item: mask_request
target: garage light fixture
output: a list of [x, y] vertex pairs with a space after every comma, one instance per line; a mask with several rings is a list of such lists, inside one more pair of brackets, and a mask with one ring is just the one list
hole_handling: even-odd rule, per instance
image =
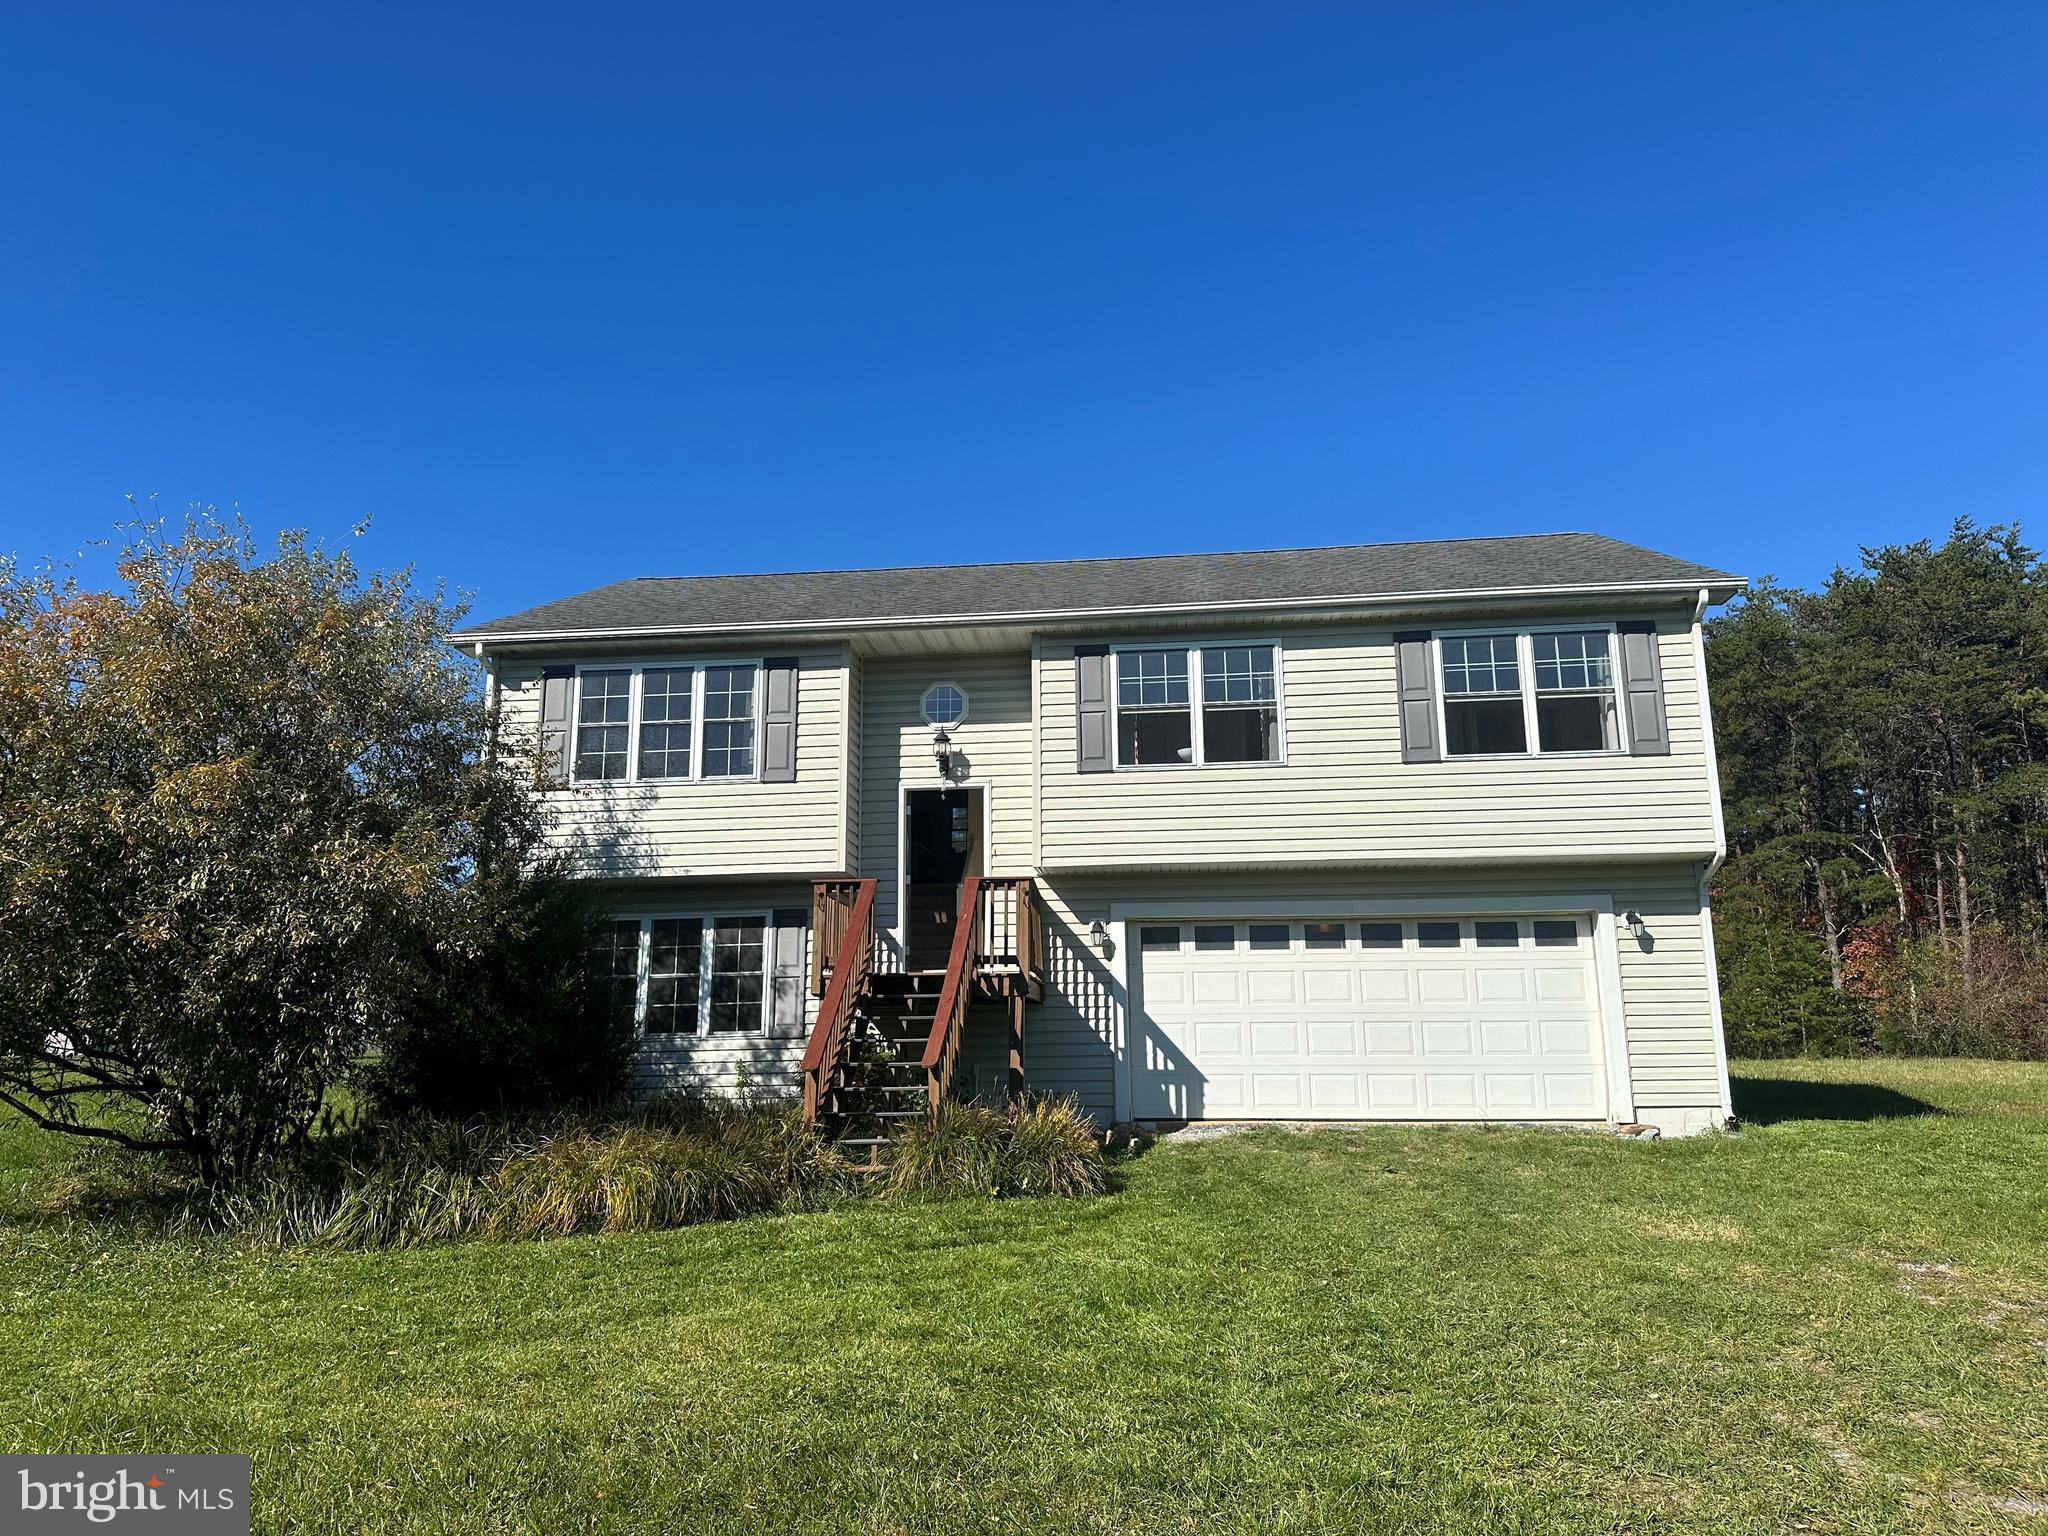
[[1625, 912], [1623, 919], [1631, 935], [1639, 942], [1646, 938], [1648, 932], [1646, 924], [1639, 911], [1631, 909]]

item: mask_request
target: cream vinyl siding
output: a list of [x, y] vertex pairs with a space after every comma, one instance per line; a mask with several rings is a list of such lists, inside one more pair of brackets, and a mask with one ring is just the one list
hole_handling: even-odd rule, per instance
[[[846, 784], [847, 669], [842, 652], [836, 649], [799, 654], [796, 782], [719, 781], [575, 784], [552, 793], [554, 840], [575, 850], [581, 871], [602, 878], [728, 877], [779, 874], [823, 875], [844, 869], [848, 846]], [[500, 673], [505, 739], [514, 749], [531, 740], [538, 726], [541, 667], [507, 665]], [[676, 663], [694, 665], [720, 659], [715, 652], [675, 652]], [[585, 666], [605, 666], [606, 658], [581, 658]], [[669, 658], [651, 655], [632, 658], [652, 663]], [[760, 659], [757, 651], [739, 659]]]
[[[1107, 1122], [1115, 1113], [1118, 1058], [1127, 1031], [1112, 966], [1086, 942], [1090, 920], [1110, 921], [1112, 902], [1126, 908], [1152, 901], [1200, 905], [1218, 920], [1245, 916], [1244, 903], [1283, 902], [1298, 916], [1314, 917], [1320, 903], [1421, 900], [1456, 903], [1461, 911], [1484, 915], [1495, 901], [1549, 901], [1562, 892], [1595, 892], [1610, 898], [1617, 916], [1615, 944], [1635, 1118], [1674, 1132], [1696, 1130], [1719, 1121], [1726, 1109], [1700, 900], [1698, 863], [1554, 870], [1496, 869], [1380, 874], [1268, 871], [1176, 877], [1051, 877], [1040, 880], [1047, 903], [1051, 958], [1047, 1000], [1027, 1015], [1026, 1079], [1033, 1092], [1072, 1095], [1095, 1117]], [[975, 1065], [1001, 1061], [1007, 1046], [998, 1010], [974, 1013], [963, 1049], [962, 1089], [973, 1091]], [[1643, 915], [1648, 937], [1637, 942], [1617, 918], [1631, 908]]]
[[[631, 1090], [642, 1095], [681, 1094], [699, 1098], [780, 1101], [800, 1096], [799, 1071], [819, 1002], [805, 989], [806, 1034], [792, 1038], [769, 1038], [757, 1035], [643, 1035], [632, 1061], [629, 1076]], [[690, 883], [660, 892], [623, 893], [609, 909], [619, 919], [706, 912], [759, 913], [769, 918], [776, 909], [809, 909], [811, 890], [808, 881], [752, 884]], [[804, 962], [809, 964], [808, 937]]]
[[[1660, 618], [1659, 645], [1672, 750], [1670, 756], [1562, 755], [1402, 762], [1391, 628], [1321, 628], [1282, 632], [1286, 763], [1080, 773], [1076, 766], [1073, 644], [1046, 642], [1039, 654], [1041, 814], [1039, 856], [1047, 869], [1288, 863], [1331, 864], [1711, 855], [1715, 842], [1714, 809], [1689, 618]], [[1173, 645], [1228, 642], [1227, 633], [1170, 637]]]
[[842, 858], [838, 872], [855, 872], [861, 868], [863, 833], [863, 813], [865, 686], [866, 663], [849, 652], [846, 659], [846, 683], [847, 717], [842, 743], [843, 779], [841, 786], [845, 827]]

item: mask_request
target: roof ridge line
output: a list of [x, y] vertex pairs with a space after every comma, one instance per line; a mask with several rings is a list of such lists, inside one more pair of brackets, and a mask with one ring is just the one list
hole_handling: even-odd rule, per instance
[[1084, 557], [869, 566], [840, 566], [772, 571], [734, 571], [688, 575], [645, 575], [625, 577], [606, 585], [720, 580], [755, 580], [786, 576], [873, 575], [923, 571], [999, 569], [1026, 566], [1069, 566], [1110, 563], [1121, 564], [1187, 559], [1223, 559], [1244, 556], [1303, 554], [1380, 549], [1412, 549], [1426, 546], [1582, 537], [1594, 537], [1653, 554], [1662, 553], [1589, 530], [1555, 530], [1529, 533], [1461, 536], [1441, 539], [1391, 540], [1344, 544], [1318, 544], [1212, 551], [1186, 551], [1137, 555], [1104, 555]]

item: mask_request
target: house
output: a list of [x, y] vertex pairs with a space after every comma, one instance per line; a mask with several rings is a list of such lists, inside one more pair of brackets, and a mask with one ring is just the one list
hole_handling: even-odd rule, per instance
[[1679, 1134], [1721, 1125], [1731, 1109], [1708, 910], [1708, 879], [1724, 851], [1700, 624], [1742, 578], [1598, 535], [1561, 534], [1150, 558], [627, 580], [468, 629], [508, 736], [539, 752], [560, 783], [555, 834], [612, 900], [605, 962], [643, 1030], [642, 1082], [702, 1093], [801, 1093], [818, 1119], [870, 1135], [950, 1094], [994, 1100], [1020, 1090], [1073, 1096], [1100, 1121], [1380, 1119], [1646, 1123]]

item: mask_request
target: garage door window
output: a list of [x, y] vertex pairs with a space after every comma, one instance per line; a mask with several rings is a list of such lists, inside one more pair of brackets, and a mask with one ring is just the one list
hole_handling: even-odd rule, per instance
[[1413, 946], [1425, 950], [1553, 949], [1581, 947], [1587, 937], [1580, 919], [1566, 918], [1495, 918], [1419, 920], [1412, 923], [1394, 920], [1364, 921], [1355, 925], [1339, 920], [1288, 922], [1148, 924], [1138, 928], [1138, 946], [1142, 952], [1275, 953], [1343, 951], [1354, 946], [1370, 951], [1399, 951]]

